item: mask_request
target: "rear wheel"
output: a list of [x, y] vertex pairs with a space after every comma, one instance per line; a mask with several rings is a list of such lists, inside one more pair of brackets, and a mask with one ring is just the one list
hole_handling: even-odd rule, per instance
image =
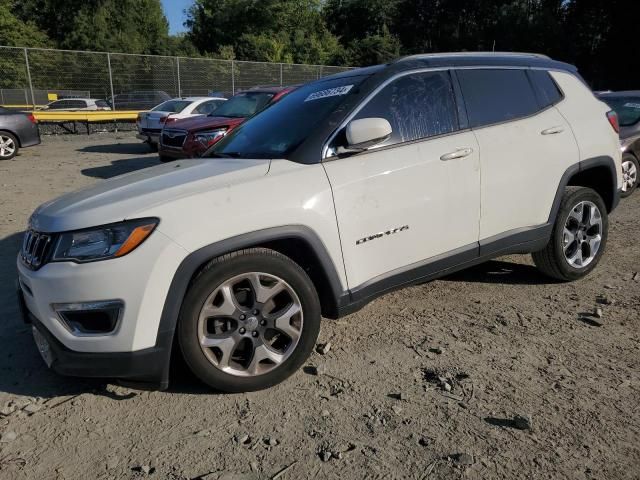
[[0, 160], [8, 160], [12, 158], [17, 154], [19, 149], [18, 142], [15, 136], [10, 133], [6, 132], [0, 132]]
[[309, 356], [317, 339], [321, 317], [318, 296], [311, 281], [302, 268], [287, 257], [269, 249], [250, 249], [223, 256], [212, 261], [195, 279], [184, 301], [178, 327], [178, 338], [186, 362], [197, 377], [213, 388], [230, 392], [254, 391], [275, 385], [293, 374]]
[[637, 158], [631, 153], [626, 152], [622, 158], [622, 171], [623, 179], [621, 197], [627, 197], [633, 193], [638, 186], [640, 166]]
[[579, 279], [585, 276], [594, 269], [603, 254], [607, 239], [608, 231], [608, 218], [606, 208], [602, 199], [598, 193], [591, 189], [583, 187], [567, 187], [558, 212], [549, 242], [543, 250], [533, 253], [533, 259], [536, 265], [543, 273], [562, 281], [571, 281]]

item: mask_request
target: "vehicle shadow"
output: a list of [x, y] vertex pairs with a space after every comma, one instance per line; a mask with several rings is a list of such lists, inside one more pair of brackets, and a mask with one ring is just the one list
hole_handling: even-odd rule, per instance
[[112, 161], [110, 165], [86, 168], [81, 170], [81, 173], [85, 176], [102, 179], [108, 179], [120, 175], [161, 164], [157, 156], [148, 156], [146, 157], [137, 157], [126, 159]]
[[145, 143], [141, 141], [134, 143], [124, 143], [102, 144], [84, 146], [78, 150], [79, 152], [92, 153], [121, 154], [125, 155], [130, 154], [147, 154], [156, 153]]
[[557, 281], [540, 273], [535, 266], [509, 262], [502, 260], [492, 260], [452, 274], [442, 278], [441, 280], [459, 282], [470, 282], [511, 285], [536, 285], [558, 283]]

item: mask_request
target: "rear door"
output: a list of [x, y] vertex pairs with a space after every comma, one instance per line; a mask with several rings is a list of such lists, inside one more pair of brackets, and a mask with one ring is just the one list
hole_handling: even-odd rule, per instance
[[[480, 159], [482, 173], [481, 194], [480, 239], [491, 241], [502, 235], [516, 234], [520, 229], [541, 226], [547, 223], [552, 204], [561, 178], [566, 169], [578, 161], [578, 149], [568, 124], [551, 102], [542, 100], [533, 87], [534, 77], [525, 69], [482, 69], [458, 69], [457, 74], [465, 101], [470, 124], [477, 138], [481, 152]], [[558, 102], [562, 98], [560, 93], [554, 100]]]
[[[478, 238], [480, 173], [478, 151], [475, 137], [470, 130], [460, 131], [454, 92], [449, 72], [443, 71], [410, 73], [392, 81], [382, 89], [355, 115], [354, 119], [377, 117], [388, 119], [394, 132], [386, 142], [364, 152], [345, 157], [332, 156], [323, 163], [332, 187], [349, 287], [357, 290], [372, 280], [380, 280], [405, 273], [410, 277], [441, 253], [454, 253], [461, 247], [475, 257]], [[341, 135], [339, 131], [335, 141], [339, 144]], [[335, 151], [338, 145], [330, 145], [330, 151]]]

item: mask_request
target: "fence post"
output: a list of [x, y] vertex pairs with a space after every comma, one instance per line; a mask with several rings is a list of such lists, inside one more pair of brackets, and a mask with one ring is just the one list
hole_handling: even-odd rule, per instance
[[180, 66], [179, 57], [176, 57], [177, 73], [177, 81], [178, 97], [181, 97], [181, 90], [180, 71]]
[[110, 53], [107, 53], [107, 58], [108, 68], [109, 78], [112, 106], [113, 110], [116, 110], [115, 98], [113, 86], [112, 71], [110, 59]]
[[235, 77], [234, 60], [231, 60], [231, 72], [232, 90], [232, 95], [235, 95]]
[[280, 63], [280, 85], [282, 88], [283, 84], [283, 65], [284, 64]]
[[28, 52], [27, 48], [24, 48], [25, 61], [27, 76], [30, 91], [32, 104], [32, 107], [35, 108], [35, 100], [32, 82], [28, 57]]

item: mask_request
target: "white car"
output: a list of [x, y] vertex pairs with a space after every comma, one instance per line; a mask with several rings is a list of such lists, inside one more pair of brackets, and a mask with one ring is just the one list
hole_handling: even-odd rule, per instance
[[616, 115], [596, 98], [573, 67], [535, 54], [469, 54], [417, 55], [383, 65], [353, 70], [308, 83], [253, 117], [214, 146], [206, 158], [178, 161], [121, 176], [43, 204], [32, 214], [18, 260], [19, 296], [43, 358], [61, 374], [117, 378], [150, 388], [167, 388], [170, 357], [181, 353], [195, 375], [214, 388], [234, 392], [261, 389], [283, 381], [305, 362], [317, 339], [321, 317], [337, 318], [349, 314], [389, 291], [435, 278], [505, 254], [531, 253], [541, 272], [561, 281], [579, 280], [593, 270], [603, 256], [608, 234], [608, 215], [618, 204], [622, 179]]
[[176, 98], [163, 102], [147, 112], [142, 112], [138, 114], [136, 124], [138, 132], [136, 137], [148, 143], [153, 149], [157, 148], [159, 136], [165, 124], [180, 119], [211, 114], [219, 106], [227, 100], [221, 97], [185, 97], [183, 98]]
[[85, 111], [101, 111], [99, 110], [107, 111], [112, 109], [106, 100], [97, 99], [77, 98], [70, 98], [68, 99], [62, 99], [50, 102], [50, 103], [38, 109], [39, 110], [54, 110]]

